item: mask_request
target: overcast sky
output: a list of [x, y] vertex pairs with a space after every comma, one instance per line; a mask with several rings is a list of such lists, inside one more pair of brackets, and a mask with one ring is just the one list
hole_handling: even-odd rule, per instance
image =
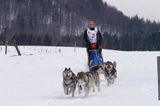
[[121, 11], [126, 15], [131, 16], [135, 16], [136, 14], [140, 17], [143, 17], [145, 19], [149, 19], [153, 21], [154, 20], [160, 22], [160, 0], [102, 0], [104, 1], [108, 1], [106, 2], [112, 6], [116, 7], [117, 9]]

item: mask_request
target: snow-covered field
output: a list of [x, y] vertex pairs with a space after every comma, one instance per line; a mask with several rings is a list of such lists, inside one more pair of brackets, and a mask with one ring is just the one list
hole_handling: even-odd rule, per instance
[[[110, 50], [103, 50], [104, 60], [116, 61], [117, 63], [118, 77], [114, 85], [108, 87], [103, 75], [101, 75], [101, 93], [96, 90], [95, 94], [91, 92], [87, 98], [83, 98], [83, 95], [79, 95], [77, 90], [75, 94], [75, 98], [71, 98], [71, 95], [68, 96], [64, 95], [62, 85], [62, 72], [65, 67], [70, 67], [76, 73], [80, 71], [88, 71], [87, 62], [87, 56], [85, 48], [76, 48], [76, 51], [74, 53], [74, 48], [64, 47], [28, 47], [20, 47], [20, 51], [22, 52], [22, 56], [17, 56], [17, 54], [14, 47], [8, 47], [8, 54], [4, 56], [4, 47], [0, 45], [0, 106], [160, 106], [160, 102], [158, 100], [158, 96], [157, 63], [157, 56], [160, 55], [160, 52], [126, 52]], [[60, 48], [61, 52], [59, 53]]]

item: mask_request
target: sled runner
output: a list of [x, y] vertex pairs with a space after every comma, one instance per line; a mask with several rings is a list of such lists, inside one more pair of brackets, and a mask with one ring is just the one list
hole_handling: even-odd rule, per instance
[[103, 65], [104, 63], [103, 59], [100, 53], [97, 49], [92, 49], [94, 50], [90, 50], [89, 53], [89, 68], [93, 68], [94, 67]]

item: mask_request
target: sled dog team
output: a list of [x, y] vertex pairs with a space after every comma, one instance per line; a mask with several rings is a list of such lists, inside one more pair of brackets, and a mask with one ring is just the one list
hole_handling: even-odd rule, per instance
[[91, 70], [87, 72], [78, 72], [78, 73], [76, 76], [71, 69], [72, 68], [65, 68], [63, 72], [63, 83], [64, 93], [67, 95], [72, 94], [72, 97], [74, 97], [74, 94], [77, 86], [79, 94], [83, 92], [85, 92], [84, 98], [85, 96], [86, 98], [89, 94], [91, 90], [91, 88], [94, 93], [95, 91], [95, 85], [98, 89], [99, 92], [100, 90], [100, 74], [104, 74], [104, 76], [107, 82], [107, 86], [111, 86], [109, 85], [114, 84], [114, 82], [117, 77], [116, 62], [111, 62], [109, 61], [105, 62], [103, 66], [97, 66], [93, 68], [89, 69]]

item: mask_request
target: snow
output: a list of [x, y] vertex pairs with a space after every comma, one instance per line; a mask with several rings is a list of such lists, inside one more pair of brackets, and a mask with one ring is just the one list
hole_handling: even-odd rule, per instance
[[91, 92], [87, 98], [83, 98], [83, 95], [79, 95], [77, 89], [75, 94], [75, 98], [72, 98], [71, 95], [67, 96], [63, 93], [62, 80], [62, 72], [65, 67], [71, 67], [74, 73], [81, 71], [88, 71], [87, 62], [87, 56], [85, 48], [76, 48], [76, 52], [74, 52], [74, 48], [68, 47], [56, 47], [22, 46], [20, 48], [21, 53], [22, 51], [22, 56], [18, 56], [14, 47], [10, 46], [8, 48], [8, 53], [6, 56], [4, 53], [4, 46], [0, 46], [0, 106], [68, 106], [66, 105], [78, 106], [113, 106], [159, 106], [158, 96], [157, 63], [157, 57], [160, 53], [160, 52], [129, 52], [110, 50], [103, 50], [104, 60], [116, 61], [117, 63], [118, 77], [114, 85], [108, 87], [103, 75], [101, 75], [101, 92], [96, 91], [95, 93]]

